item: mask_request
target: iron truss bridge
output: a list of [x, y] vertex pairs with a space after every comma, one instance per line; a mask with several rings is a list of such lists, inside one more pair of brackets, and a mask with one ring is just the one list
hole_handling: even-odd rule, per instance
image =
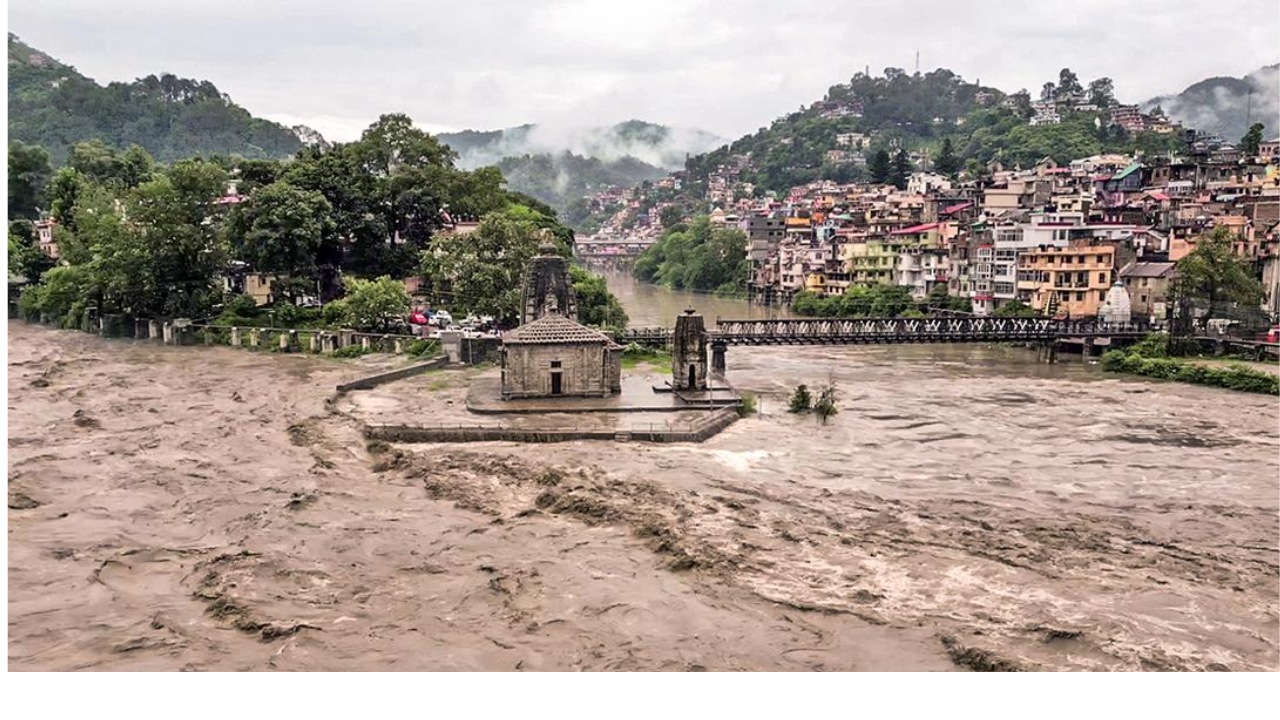
[[1080, 320], [1059, 320], [1043, 318], [955, 317], [900, 318], [730, 320], [720, 320], [707, 334], [711, 341], [739, 345], [960, 343], [1049, 341], [1073, 338], [1090, 339], [1094, 338], [1139, 337], [1151, 331], [1150, 327], [1133, 324], [1109, 324], [1090, 319]]

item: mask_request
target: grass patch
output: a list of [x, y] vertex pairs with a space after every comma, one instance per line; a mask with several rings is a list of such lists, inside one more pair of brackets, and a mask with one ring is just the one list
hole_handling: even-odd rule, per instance
[[421, 339], [410, 342], [405, 348], [405, 353], [410, 356], [422, 359], [434, 357], [442, 353], [439, 340]]
[[[1102, 357], [1102, 365], [1105, 371], [1139, 375], [1159, 379], [1224, 388], [1244, 392], [1280, 395], [1280, 376], [1241, 365], [1233, 365], [1225, 368], [1205, 366], [1177, 358], [1164, 357], [1159, 349], [1164, 345], [1163, 341], [1150, 336], [1140, 343], [1125, 349], [1108, 350]], [[1145, 353], [1154, 350], [1151, 355]]]
[[671, 353], [663, 349], [644, 346], [631, 342], [622, 353], [621, 362], [622, 368], [630, 370], [646, 363], [654, 365], [670, 365], [672, 357]]

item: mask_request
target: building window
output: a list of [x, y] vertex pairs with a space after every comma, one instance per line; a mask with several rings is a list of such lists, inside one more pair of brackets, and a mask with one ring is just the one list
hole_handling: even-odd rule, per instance
[[558, 360], [554, 360], [550, 362], [551, 369], [558, 369], [562, 367], [562, 362]]

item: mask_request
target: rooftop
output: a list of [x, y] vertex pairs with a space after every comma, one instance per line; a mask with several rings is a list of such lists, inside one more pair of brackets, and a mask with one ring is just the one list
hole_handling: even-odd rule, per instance
[[612, 340], [606, 335], [560, 315], [544, 315], [536, 320], [504, 333], [503, 340], [505, 344], [543, 344], [598, 343], [613, 344]]
[[1171, 272], [1177, 265], [1171, 262], [1135, 262], [1122, 269], [1119, 274], [1121, 278], [1156, 278], [1165, 276]]

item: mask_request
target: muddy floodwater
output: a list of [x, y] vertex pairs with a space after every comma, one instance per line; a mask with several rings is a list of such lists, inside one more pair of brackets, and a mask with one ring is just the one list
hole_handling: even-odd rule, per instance
[[[1070, 360], [1050, 368], [1018, 349], [976, 346], [729, 349], [729, 377], [739, 389], [759, 395], [762, 414], [739, 421], [703, 445], [612, 443], [405, 445], [366, 444], [359, 430], [364, 422], [423, 422], [456, 413], [470, 383], [492, 369], [445, 370], [340, 397], [332, 388], [390, 359], [345, 361], [214, 348], [170, 348], [9, 323], [9, 668], [15, 670], [340, 670], [344, 669], [633, 670], [1277, 669], [1280, 460], [1276, 398], [1114, 376]], [[838, 385], [841, 409], [828, 425], [784, 411], [787, 395], [800, 383]]]
[[673, 327], [676, 317], [687, 308], [692, 307], [707, 318], [707, 323], [713, 323], [717, 317], [725, 319], [768, 319], [794, 317], [786, 306], [766, 306], [735, 298], [717, 297], [714, 293], [683, 290], [673, 290], [637, 280], [626, 271], [611, 270], [602, 272], [610, 290], [616, 295], [627, 312], [631, 327]]

